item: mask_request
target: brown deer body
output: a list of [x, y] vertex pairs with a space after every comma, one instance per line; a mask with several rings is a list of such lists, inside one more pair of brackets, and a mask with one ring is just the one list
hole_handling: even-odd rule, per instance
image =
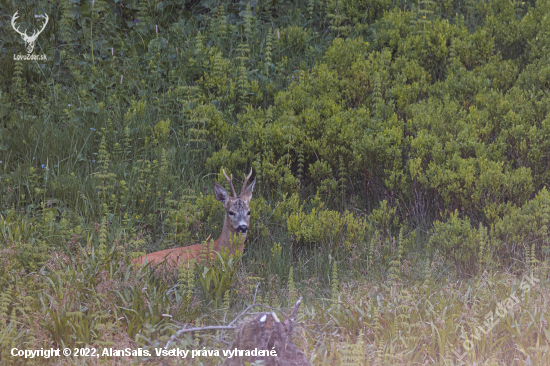
[[[247, 188], [246, 185], [252, 174], [252, 169], [250, 174], [245, 178], [240, 195], [236, 195], [231, 178], [227, 177], [224, 170], [224, 175], [228, 181], [233, 197], [229, 197], [225, 189], [216, 182], [214, 185], [215, 198], [222, 203], [226, 212], [222, 232], [219, 238], [215, 240], [212, 249], [219, 252], [222, 248], [227, 248], [233, 255], [236, 251], [231, 249], [231, 238], [236, 235], [240, 235], [241, 244], [237, 249], [242, 253], [249, 226], [250, 214], [249, 204], [252, 197], [252, 193], [256, 179]], [[140, 264], [146, 263], [157, 264], [165, 260], [169, 269], [178, 269], [182, 263], [189, 263], [194, 259], [198, 260], [203, 244], [196, 244], [189, 246], [169, 249], [152, 253], [133, 259], [131, 263]]]

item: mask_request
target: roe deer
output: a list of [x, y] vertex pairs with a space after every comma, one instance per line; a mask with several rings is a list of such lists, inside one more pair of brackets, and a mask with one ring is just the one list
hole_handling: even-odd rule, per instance
[[[240, 234], [241, 238], [241, 242], [238, 250], [242, 253], [249, 225], [251, 210], [250, 212], [249, 205], [256, 179], [246, 188], [247, 183], [252, 174], [252, 168], [250, 173], [245, 179], [239, 196], [236, 195], [231, 178], [229, 178], [223, 170], [225, 177], [228, 181], [233, 196], [229, 197], [225, 189], [216, 182], [214, 186], [215, 199], [222, 203], [226, 211], [223, 227], [220, 237], [214, 241], [213, 250], [219, 251], [223, 248], [227, 248], [233, 255], [236, 251], [231, 249], [231, 237]], [[142, 264], [146, 261], [153, 264], [157, 264], [165, 260], [170, 268], [177, 269], [183, 263], [188, 263], [193, 259], [199, 257], [202, 247], [202, 243], [189, 246], [169, 249], [152, 253], [133, 259], [131, 263]]]

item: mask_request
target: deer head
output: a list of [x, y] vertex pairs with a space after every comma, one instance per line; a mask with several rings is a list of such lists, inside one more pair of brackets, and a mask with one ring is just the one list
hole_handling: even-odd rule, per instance
[[16, 12], [12, 18], [11, 23], [12, 26], [14, 30], [22, 36], [24, 41], [25, 41], [25, 47], [28, 54], [32, 53], [34, 48], [35, 42], [38, 36], [45, 28], [48, 22], [49, 18], [47, 14], [44, 14], [45, 20], [45, 21], [42, 27], [39, 31], [35, 31], [30, 37], [26, 33], [27, 29], [26, 28], [24, 32], [19, 31], [15, 26], [15, 20], [19, 17], [17, 16], [18, 12], [17, 10]]
[[232, 197], [230, 197], [224, 188], [216, 182], [214, 188], [215, 198], [222, 203], [226, 211], [226, 220], [229, 230], [234, 233], [247, 233], [249, 226], [250, 216], [251, 212], [249, 206], [256, 179], [247, 187], [246, 186], [248, 181], [252, 174], [252, 168], [250, 173], [244, 180], [240, 195], [236, 195], [232, 182], [232, 174], [230, 179], [223, 170], [223, 172], [229, 184], [232, 193]]

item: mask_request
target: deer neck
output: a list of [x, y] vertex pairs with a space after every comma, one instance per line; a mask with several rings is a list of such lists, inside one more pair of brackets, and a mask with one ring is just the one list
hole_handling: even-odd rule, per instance
[[226, 213], [223, 226], [221, 235], [216, 241], [214, 246], [214, 250], [219, 251], [223, 248], [227, 248], [232, 255], [236, 252], [233, 250], [231, 250], [231, 238], [235, 236], [235, 235], [240, 236], [240, 244], [238, 248], [241, 253], [243, 252], [245, 239], [246, 239], [247, 233], [241, 233], [236, 231], [229, 225], [228, 220], [227, 213]]

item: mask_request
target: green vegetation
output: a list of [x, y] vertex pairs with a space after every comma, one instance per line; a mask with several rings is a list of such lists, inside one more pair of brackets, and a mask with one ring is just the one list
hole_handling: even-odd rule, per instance
[[[0, 5], [0, 149], [0, 364], [51, 364], [52, 360], [12, 358], [10, 348], [29, 349], [94, 346], [124, 348], [163, 346], [182, 325], [226, 325], [254, 301], [276, 308], [282, 318], [303, 295], [295, 341], [315, 365], [412, 365], [421, 364], [550, 365], [549, 289], [550, 195], [550, 0], [527, 1], [491, 0], [371, 0], [243, 1], [129, 0], [5, 0]], [[238, 179], [252, 168], [258, 181], [251, 204], [251, 225], [243, 255], [203, 253], [217, 260], [214, 266], [182, 267], [178, 273], [160, 273], [151, 266], [133, 272], [129, 260], [144, 253], [206, 241], [221, 233], [224, 212], [212, 194], [214, 181], [228, 188], [222, 169]], [[32, 29], [42, 21], [33, 15], [47, 13], [50, 21], [35, 44], [34, 54], [46, 54], [47, 61], [14, 60], [13, 54], [25, 54], [23, 38], [10, 28], [11, 16], [19, 9], [18, 29]], [[231, 329], [182, 334], [171, 346], [189, 349], [225, 349], [233, 337]], [[498, 323], [485, 333], [488, 313], [514, 298]], [[77, 359], [73, 362], [93, 364], [131, 363], [132, 358]], [[148, 364], [175, 363], [178, 359], [135, 359]], [[200, 357], [204, 365], [218, 364], [219, 358]]]

